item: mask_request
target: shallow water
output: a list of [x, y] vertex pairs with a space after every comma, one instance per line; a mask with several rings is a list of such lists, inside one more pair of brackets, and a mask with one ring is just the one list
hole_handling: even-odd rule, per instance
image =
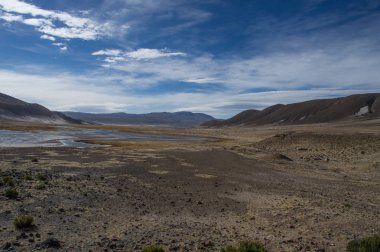
[[105, 146], [103, 145], [89, 144], [81, 142], [79, 140], [88, 139], [117, 140], [149, 141], [164, 141], [187, 140], [200, 140], [200, 138], [157, 135], [137, 134], [116, 131], [108, 130], [77, 129], [66, 129], [54, 131], [46, 131], [28, 132], [22, 131], [0, 130], [0, 147], [64, 147], [87, 148]]

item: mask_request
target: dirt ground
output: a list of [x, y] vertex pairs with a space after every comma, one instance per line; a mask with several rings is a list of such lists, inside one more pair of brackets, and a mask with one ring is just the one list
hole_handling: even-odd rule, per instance
[[[268, 251], [344, 251], [349, 240], [380, 233], [380, 124], [377, 120], [352, 123], [244, 128], [204, 129], [185, 130], [115, 127], [119, 130], [144, 133], [186, 135], [195, 135], [210, 138], [201, 141], [171, 142], [106, 142], [113, 147], [81, 149], [65, 148], [18, 148], [0, 149], [0, 177], [13, 177], [14, 187], [20, 193], [16, 199], [8, 199], [3, 192], [9, 187], [0, 184], [0, 250], [11, 251], [55, 250], [46, 239], [53, 238], [59, 241], [61, 251], [141, 251], [144, 246], [158, 244], [168, 251], [219, 251], [220, 247], [246, 240], [258, 241], [264, 244]], [[35, 225], [28, 229], [18, 230], [13, 225], [14, 218], [21, 214], [33, 216]], [[86, 140], [99, 143], [100, 140]]]

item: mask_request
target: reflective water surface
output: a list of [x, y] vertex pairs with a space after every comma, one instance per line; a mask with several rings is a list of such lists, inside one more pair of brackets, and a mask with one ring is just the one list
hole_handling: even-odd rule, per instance
[[71, 147], [82, 148], [99, 147], [104, 145], [89, 144], [81, 142], [79, 140], [88, 139], [117, 140], [149, 141], [164, 141], [187, 140], [200, 140], [200, 138], [157, 135], [137, 134], [108, 130], [76, 129], [65, 128], [55, 131], [44, 131], [30, 132], [6, 130], [0, 130], [0, 147]]

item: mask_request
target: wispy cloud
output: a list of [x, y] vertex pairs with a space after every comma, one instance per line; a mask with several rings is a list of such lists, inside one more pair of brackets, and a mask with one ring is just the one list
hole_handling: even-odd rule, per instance
[[100, 24], [88, 18], [75, 16], [66, 12], [42, 9], [35, 5], [19, 0], [0, 0], [0, 18], [7, 22], [20, 22], [33, 27], [38, 31], [49, 37], [56, 37], [66, 39], [71, 39], [94, 40], [106, 34], [109, 27], [105, 24]]
[[268, 106], [279, 103], [291, 103], [305, 100], [305, 97], [312, 99], [342, 96], [360, 92], [374, 92], [374, 89], [339, 89], [335, 88], [302, 90], [275, 91], [256, 93], [239, 93], [233, 90], [221, 92], [207, 93], [186, 93], [182, 92], [158, 94], [136, 94], [132, 90], [127, 91], [119, 85], [111, 84], [110, 78], [98, 73], [91, 73], [82, 76], [58, 73], [52, 73], [48, 75], [25, 73], [1, 70], [0, 72], [1, 92], [32, 102], [38, 102], [53, 110], [66, 111], [115, 112], [125, 111], [132, 113], [144, 113], [154, 111], [185, 111], [204, 112], [223, 118], [231, 116], [244, 109], [251, 108], [261, 109]]
[[43, 35], [42, 34], [40, 38], [43, 39], [53, 41], [57, 40], [55, 38], [55, 37], [44, 34]]
[[100, 50], [92, 53], [93, 56], [118, 56], [124, 53], [120, 50], [116, 49], [106, 49], [104, 50]]
[[93, 56], [105, 56], [104, 61], [108, 63], [115, 63], [117, 62], [131, 60], [131, 59], [136, 60], [147, 60], [161, 58], [165, 57], [182, 56], [186, 56], [186, 53], [180, 52], [172, 52], [166, 49], [161, 49], [163, 50], [155, 49], [141, 48], [134, 51], [131, 51], [125, 52], [121, 50], [115, 49], [110, 49], [100, 50], [92, 53]]
[[208, 56], [177, 58], [158, 58], [152, 61], [130, 60], [122, 53], [114, 51], [108, 53], [116, 56], [105, 57], [105, 67], [124, 72], [130, 78], [134, 78], [134, 82], [140, 85], [156, 85], [163, 81], [188, 82], [202, 84], [211, 84], [215, 83], [222, 84], [227, 88], [242, 90], [252, 88], [269, 87], [276, 90], [287, 89], [303, 89], [308, 86], [321, 87], [334, 87], [345, 88], [363, 85], [376, 87], [380, 78], [380, 72], [376, 70], [380, 64], [380, 52], [367, 52], [365, 43], [359, 47], [354, 47], [331, 54], [327, 51], [319, 50], [320, 51], [308, 50], [297, 52], [285, 52], [249, 58], [218, 59]]

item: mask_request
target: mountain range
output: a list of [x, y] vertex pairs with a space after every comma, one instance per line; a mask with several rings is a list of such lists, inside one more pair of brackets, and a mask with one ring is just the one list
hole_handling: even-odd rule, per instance
[[169, 112], [160, 112], [144, 114], [134, 114], [120, 113], [102, 114], [84, 113], [76, 112], [64, 112], [65, 115], [72, 118], [96, 124], [108, 124], [131, 125], [150, 125], [157, 126], [186, 128], [195, 127], [200, 125], [208, 121], [215, 120], [213, 117], [203, 113], [181, 112], [167, 113]]
[[217, 120], [211, 116], [202, 113], [182, 112], [173, 112], [175, 113], [161, 112], [142, 114], [112, 113], [108, 114], [98, 114], [75, 112], [59, 112], [51, 111], [41, 105], [34, 103], [28, 103], [7, 95], [0, 93], [0, 121], [18, 121], [59, 124], [80, 124], [84, 123], [97, 124], [142, 125], [146, 125], [170, 127], [187, 128], [200, 126], [213, 127], [236, 126], [248, 126], [274, 124], [300, 124], [323, 123], [352, 119], [365, 119], [380, 118], [380, 93], [359, 94], [338, 98], [313, 100], [285, 105], [281, 104], [274, 105], [262, 110], [257, 110], [253, 109], [244, 111], [227, 120]]
[[0, 121], [15, 121], [59, 124], [80, 124], [84, 123], [95, 124], [145, 125], [162, 126], [187, 128], [188, 127], [194, 127], [211, 120], [215, 120], [214, 118], [206, 114], [187, 112], [177, 112], [173, 113], [163, 112], [159, 113], [139, 114], [116, 113], [106, 114], [98, 114], [74, 112], [64, 112], [66, 113], [52, 111], [41, 105], [33, 103], [29, 103], [4, 94], [0, 93]]
[[273, 105], [263, 110], [257, 110], [253, 109], [244, 111], [226, 120], [215, 120], [204, 123], [203, 126], [213, 127], [234, 126], [247, 126], [273, 124], [300, 124], [321, 123], [332, 122], [356, 118], [371, 118], [380, 117], [380, 93], [370, 93], [368, 94], [361, 94], [338, 98], [312, 100], [303, 102], [284, 105], [282, 104]]

